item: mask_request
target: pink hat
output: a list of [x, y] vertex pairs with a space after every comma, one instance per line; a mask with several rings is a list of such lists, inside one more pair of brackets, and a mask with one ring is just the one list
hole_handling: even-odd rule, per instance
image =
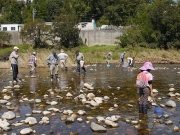
[[153, 67], [152, 63], [150, 62], [145, 62], [144, 65], [139, 69], [143, 70], [147, 70], [150, 69], [151, 70], [155, 70]]

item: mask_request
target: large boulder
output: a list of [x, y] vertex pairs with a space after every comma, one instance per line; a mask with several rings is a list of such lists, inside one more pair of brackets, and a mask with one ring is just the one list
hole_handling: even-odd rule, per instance
[[91, 124], [91, 129], [96, 132], [106, 132], [108, 130], [102, 126], [97, 124], [93, 122]]
[[175, 102], [171, 100], [168, 101], [164, 104], [169, 107], [172, 107], [173, 108], [177, 106]]
[[25, 128], [21, 130], [20, 133], [22, 135], [24, 135], [32, 133], [34, 131], [30, 128]]
[[15, 118], [15, 113], [11, 111], [7, 111], [9, 112], [5, 112], [1, 117], [4, 119], [10, 120]]
[[25, 123], [31, 125], [33, 125], [37, 123], [37, 122], [36, 118], [32, 117], [28, 117], [25, 119]]

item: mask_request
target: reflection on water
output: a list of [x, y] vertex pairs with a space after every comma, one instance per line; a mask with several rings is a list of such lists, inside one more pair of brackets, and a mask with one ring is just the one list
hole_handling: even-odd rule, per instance
[[[82, 117], [84, 121], [83, 123], [79, 123], [75, 122], [71, 124], [66, 125], [65, 122], [61, 121], [62, 113], [58, 113], [54, 116], [50, 116], [50, 125], [43, 125], [35, 124], [32, 128], [37, 131], [37, 134], [50, 134], [49, 131], [53, 130], [54, 134], [69, 135], [71, 131], [75, 133], [77, 132], [81, 135], [102, 135], [101, 133], [96, 133], [91, 131], [90, 127], [90, 123], [85, 122], [87, 116], [104, 116], [119, 115], [123, 118], [118, 122], [120, 126], [114, 129], [107, 127], [108, 131], [105, 133], [103, 135], [117, 134], [128, 135], [132, 134], [145, 135], [150, 134], [154, 135], [159, 134], [169, 134], [176, 135], [177, 133], [171, 131], [175, 125], [179, 125], [179, 117], [180, 111], [179, 107], [180, 103], [176, 99], [178, 107], [177, 109], [164, 108], [165, 112], [170, 115], [170, 119], [173, 121], [174, 125], [156, 124], [152, 124], [155, 117], [153, 113], [153, 109], [149, 110], [147, 119], [143, 119], [141, 125], [144, 128], [141, 130], [135, 130], [134, 125], [128, 124], [123, 120], [127, 118], [130, 119], [132, 118], [138, 120], [139, 116], [138, 110], [136, 108], [137, 104], [137, 100], [139, 97], [137, 90], [134, 85], [135, 84], [136, 76], [139, 71], [138, 69], [128, 68], [120, 68], [113, 64], [109, 67], [107, 67], [103, 64], [100, 64], [96, 66], [87, 66], [87, 75], [81, 74], [79, 75], [74, 72], [75, 67], [69, 68], [68, 72], [59, 72], [59, 82], [55, 81], [55, 80], [51, 83], [50, 81], [48, 68], [44, 69], [37, 69], [38, 74], [37, 78], [29, 78], [28, 69], [20, 69], [19, 77], [26, 80], [23, 82], [19, 83], [21, 87], [19, 91], [13, 91], [13, 95], [12, 99], [15, 114], [22, 116], [11, 121], [12, 122], [19, 121], [25, 119], [25, 114], [30, 113], [34, 110], [40, 110], [42, 111], [52, 107], [51, 105], [46, 104], [46, 101], [43, 96], [46, 94], [48, 95], [48, 101], [58, 101], [58, 105], [52, 106], [59, 109], [63, 108], [70, 109], [76, 112], [81, 109], [86, 111], [86, 115]], [[173, 83], [177, 92], [179, 92], [180, 88], [180, 75], [177, 74], [179, 65], [165, 65], [170, 68], [162, 69], [163, 65], [156, 65], [154, 66], [162, 68], [151, 72], [154, 76], [153, 88], [157, 89], [159, 92], [156, 98], [161, 97], [163, 100], [157, 100], [157, 104], [164, 103], [169, 99], [166, 95], [169, 89], [168, 84]], [[110, 97], [110, 101], [103, 103], [100, 107], [96, 108], [89, 107], [81, 103], [77, 103], [74, 101], [74, 97], [80, 94], [80, 90], [84, 90], [82, 85], [85, 83], [92, 84], [95, 89], [93, 91], [89, 91], [85, 90], [84, 93], [88, 94], [88, 93], [92, 92], [98, 97], [102, 97], [106, 96]], [[12, 78], [10, 72], [9, 74], [0, 78], [0, 80], [5, 80], [0, 82], [1, 85], [0, 88], [2, 90], [4, 86], [9, 85], [9, 81]], [[39, 104], [29, 102], [19, 103], [19, 100], [24, 96], [30, 99], [34, 99], [38, 98], [43, 101]], [[73, 99], [66, 99], [65, 97], [68, 91], [73, 94]], [[0, 114], [2, 114], [8, 110], [4, 104], [0, 109]], [[15, 132], [19, 133], [19, 129], [22, 129], [22, 127], [12, 127], [12, 130], [9, 132]], [[118, 108], [115, 108], [114, 111], [109, 111], [109, 108], [114, 106], [114, 104], [118, 104]], [[48, 89], [56, 89], [56, 93], [54, 95], [49, 93]], [[39, 120], [42, 114], [32, 116], [35, 117]], [[57, 95], [64, 97], [63, 99], [56, 98]], [[133, 107], [128, 107], [127, 104], [133, 105]], [[1, 99], [4, 97], [1, 93]], [[97, 120], [92, 120], [95, 122]]]
[[30, 93], [35, 93], [36, 92], [37, 78], [30, 78]]

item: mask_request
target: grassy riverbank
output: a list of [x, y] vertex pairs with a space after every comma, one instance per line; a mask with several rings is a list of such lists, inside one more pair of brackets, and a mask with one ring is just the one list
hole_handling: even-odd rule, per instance
[[[69, 66], [73, 65], [74, 58], [74, 54], [75, 50], [80, 50], [85, 56], [85, 62], [89, 64], [96, 63], [104, 63], [105, 61], [105, 56], [108, 52], [112, 52], [112, 63], [118, 63], [120, 54], [124, 51], [126, 51], [125, 59], [126, 61], [126, 58], [131, 56], [135, 56], [136, 63], [143, 63], [146, 61], [150, 61], [154, 63], [161, 63], [180, 64], [180, 55], [179, 51], [173, 50], [167, 50], [169, 51], [153, 49], [141, 48], [140, 47], [136, 48], [121, 48], [118, 46], [94, 46], [90, 47], [84, 46], [83, 47], [64, 49], [65, 51], [69, 56], [69, 58], [67, 62]], [[28, 67], [28, 59], [32, 52], [36, 50], [37, 54], [38, 67], [47, 67], [46, 62], [45, 60], [48, 55], [51, 54], [52, 49], [32, 49], [30, 46], [26, 45], [19, 45], [19, 55], [20, 55], [19, 59], [20, 63], [20, 67]], [[1, 49], [0, 52], [0, 58], [8, 58], [9, 55], [13, 49], [13, 46], [9, 48]], [[5, 61], [7, 62], [0, 62], [0, 68], [9, 68], [10, 66], [9, 61]], [[56, 50], [57, 54], [60, 53], [60, 50]]]

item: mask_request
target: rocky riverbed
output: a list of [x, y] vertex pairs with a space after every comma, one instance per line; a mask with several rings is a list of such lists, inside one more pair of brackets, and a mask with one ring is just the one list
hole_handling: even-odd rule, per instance
[[[20, 69], [19, 77], [20, 81], [17, 84], [11, 81], [11, 71], [9, 71], [0, 78], [1, 79], [0, 114], [1, 117], [0, 122], [1, 134], [9, 134], [13, 135], [26, 134], [43, 134], [47, 135], [51, 134], [60, 135], [100, 135], [104, 134], [131, 135], [137, 134], [141, 135], [148, 134], [170, 134], [174, 135], [179, 134], [180, 130], [180, 111], [179, 107], [180, 103], [180, 79], [180, 65], [168, 66], [170, 65], [155, 65], [156, 70], [151, 73], [154, 75], [153, 91], [155, 96], [153, 100], [150, 96], [149, 101], [151, 106], [148, 112], [148, 116], [139, 115], [137, 107], [137, 103], [139, 96], [137, 93], [137, 89], [134, 87], [136, 76], [138, 72], [138, 68], [127, 68], [117, 67], [115, 64], [108, 67], [102, 64], [87, 65], [87, 74], [83, 74], [83, 71], [80, 75], [76, 74], [74, 68], [69, 68], [68, 72], [60, 72], [59, 75], [60, 79], [58, 83], [55, 79], [51, 84], [49, 77], [49, 73], [48, 69], [37, 69], [38, 73], [36, 78], [30, 78], [28, 74], [28, 69]], [[159, 115], [154, 114], [154, 108], [158, 104], [165, 114]], [[7, 71], [5, 70], [1, 70], [1, 74]]]

